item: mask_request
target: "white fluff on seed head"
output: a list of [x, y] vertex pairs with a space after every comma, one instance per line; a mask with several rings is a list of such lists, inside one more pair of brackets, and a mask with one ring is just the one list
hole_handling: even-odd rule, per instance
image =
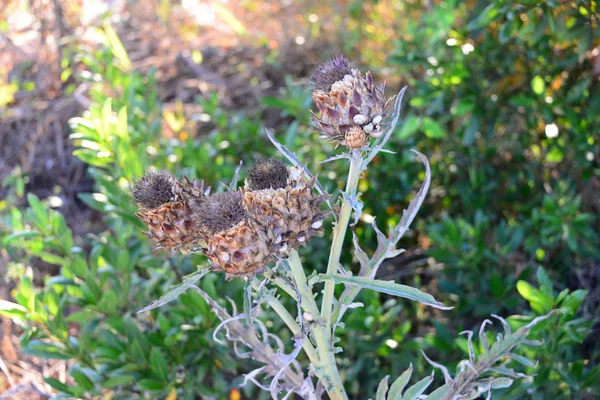
[[374, 117], [373, 118], [372, 122], [377, 125], [378, 124], [382, 121], [383, 117], [381, 115], [377, 115]]
[[324, 221], [321, 220], [317, 221], [313, 223], [312, 223], [311, 227], [314, 229], [318, 229], [322, 226], [323, 222]]
[[374, 127], [372, 123], [370, 123], [366, 125], [363, 128], [363, 129], [365, 132], [371, 134], [369, 133], [373, 132]]

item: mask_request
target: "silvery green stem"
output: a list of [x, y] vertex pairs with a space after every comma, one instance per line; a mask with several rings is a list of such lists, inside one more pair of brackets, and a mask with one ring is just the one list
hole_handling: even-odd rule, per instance
[[[302, 333], [302, 329], [295, 319], [277, 298], [269, 295], [266, 299], [269, 306], [273, 309], [292, 332], [294, 335], [298, 335]], [[303, 343], [303, 348], [311, 363], [317, 367], [320, 365], [319, 357], [313, 345], [307, 339]], [[253, 279], [252, 284], [255, 289], [260, 285]]]
[[313, 319], [311, 331], [316, 344], [319, 358], [321, 362], [322, 373], [323, 379], [321, 380], [327, 392], [332, 400], [347, 400], [348, 398], [342, 383], [336, 363], [331, 340], [331, 331], [330, 326], [325, 324], [320, 315], [319, 310], [310, 287], [308, 286], [307, 279], [298, 254], [296, 250], [291, 250], [289, 257], [289, 263], [292, 274], [298, 290], [300, 294], [300, 299], [302, 307], [306, 313], [310, 314]]
[[[331, 275], [336, 273], [338, 268], [345, 235], [352, 211], [352, 206], [349, 199], [355, 196], [361, 172], [362, 158], [359, 151], [354, 151], [351, 155], [351, 162], [347, 181], [345, 194], [339, 216], [335, 227], [326, 274]], [[325, 283], [324, 294], [321, 309], [321, 314], [327, 327], [330, 328], [332, 325], [331, 315], [332, 311], [335, 285], [334, 281], [330, 280]]]

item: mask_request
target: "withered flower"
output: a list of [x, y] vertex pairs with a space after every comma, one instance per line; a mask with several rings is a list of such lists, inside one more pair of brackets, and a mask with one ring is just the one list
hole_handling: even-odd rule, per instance
[[276, 241], [279, 246], [279, 253], [285, 255], [291, 249], [300, 246], [305, 246], [312, 237], [322, 232], [322, 225], [329, 212], [319, 210], [321, 203], [326, 200], [327, 196], [315, 195], [314, 190], [315, 178], [307, 180], [300, 168], [292, 168], [289, 172], [289, 177], [286, 186], [275, 189], [245, 190], [243, 200], [247, 208], [256, 220], [257, 224], [263, 226], [267, 231], [276, 233]]
[[263, 158], [250, 167], [246, 181], [246, 187], [251, 190], [276, 189], [285, 187], [287, 184], [289, 173], [288, 169], [284, 162], [276, 158]]
[[151, 171], [134, 182], [132, 193], [134, 201], [141, 207], [148, 209], [154, 209], [170, 201], [175, 195], [175, 186], [176, 182], [175, 178], [168, 174]]
[[232, 192], [218, 193], [208, 197], [200, 204], [199, 211], [199, 218], [202, 224], [206, 229], [209, 234], [221, 232], [234, 226], [244, 218], [246, 212], [242, 204], [242, 193], [237, 192]]
[[134, 185], [132, 193], [134, 199], [140, 207], [140, 211], [136, 215], [148, 226], [148, 231], [142, 232], [157, 242], [156, 248], [167, 248], [187, 250], [202, 236], [202, 229], [197, 217], [198, 206], [206, 199], [203, 183], [191, 182], [186, 178], [184, 183], [179, 182], [172, 176], [150, 172], [138, 180]]
[[[314, 190], [315, 179], [307, 180], [302, 170], [295, 168], [290, 169], [280, 159], [261, 159], [249, 169], [245, 189], [210, 195], [204, 186], [188, 180], [182, 183], [172, 178], [173, 194], [166, 202], [153, 209], [142, 207], [138, 215], [148, 226], [147, 235], [158, 242], [158, 247], [187, 250], [195, 246], [210, 259], [216, 269], [225, 271], [228, 276], [252, 276], [278, 257], [285, 257], [291, 249], [306, 245], [311, 238], [321, 232], [324, 218], [329, 214], [319, 209], [326, 196], [315, 195]], [[145, 181], [151, 178], [141, 178]]]
[[359, 149], [367, 145], [370, 138], [376, 138], [382, 135], [382, 121], [386, 118], [385, 110], [390, 100], [385, 98], [385, 82], [378, 86], [374, 84], [372, 75], [369, 71], [364, 75], [356, 69], [351, 68], [348, 60], [341, 56], [335, 56], [317, 68], [312, 78], [314, 88], [312, 96], [318, 109], [319, 113], [312, 116], [322, 137], [337, 145], [343, 145], [351, 149]]

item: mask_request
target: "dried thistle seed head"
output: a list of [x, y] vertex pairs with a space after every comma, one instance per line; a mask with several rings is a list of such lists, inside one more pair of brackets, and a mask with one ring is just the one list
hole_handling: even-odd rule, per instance
[[259, 271], [274, 259], [274, 253], [270, 245], [274, 240], [274, 232], [266, 230], [260, 226], [256, 225], [255, 221], [251, 218], [245, 218], [234, 226], [224, 231], [207, 236], [206, 241], [206, 245], [202, 251], [212, 262], [217, 269], [223, 270], [228, 274], [234, 276], [251, 276]]
[[248, 176], [246, 180], [246, 188], [252, 190], [275, 189], [286, 187], [288, 181], [289, 173], [288, 169], [284, 162], [279, 159], [273, 158], [263, 158], [256, 162], [248, 171]]
[[168, 202], [174, 197], [174, 191], [176, 180], [170, 175], [163, 173], [159, 173], [151, 171], [134, 182], [133, 186], [132, 195], [135, 202], [141, 207], [147, 209], [155, 209]]
[[[356, 69], [350, 69], [349, 63], [331, 60], [322, 65], [317, 71], [322, 71], [314, 76], [315, 88], [313, 92], [313, 99], [319, 111], [313, 118], [321, 137], [337, 145], [344, 145], [354, 149], [367, 145], [370, 138], [376, 138], [382, 135], [382, 121], [386, 118], [385, 110], [390, 100], [385, 98], [385, 83], [380, 85], [376, 86], [370, 73], [363, 74]], [[344, 75], [331, 73], [327, 74], [323, 71], [333, 71], [333, 66], [348, 66]], [[361, 129], [365, 135], [357, 135], [357, 129]], [[360, 137], [359, 141], [348, 141], [350, 135], [350, 139]], [[324, 82], [318, 86], [316, 82]], [[363, 145], [358, 146], [359, 142]]]
[[181, 249], [182, 251], [187, 250], [195, 244], [202, 236], [201, 229], [196, 221], [190, 217], [188, 208], [183, 202], [177, 201], [173, 201], [162, 205], [153, 209], [144, 209], [136, 215], [147, 225], [148, 229], [144, 234], [157, 242], [155, 248], [170, 248], [174, 250]]
[[313, 74], [311, 81], [313, 82], [315, 90], [329, 92], [335, 82], [343, 81], [346, 75], [351, 75], [352, 71], [350, 67], [350, 64], [348, 59], [342, 56], [335, 56], [330, 59], [318, 67]]
[[244, 217], [246, 213], [242, 203], [242, 193], [237, 192], [227, 192], [214, 194], [208, 197], [199, 205], [198, 214], [202, 226], [210, 233], [215, 233], [224, 231], [232, 227], [241, 221]]
[[285, 188], [257, 190], [245, 190], [243, 200], [248, 212], [247, 218], [251, 226], [256, 226], [256, 240], [268, 244], [270, 251], [281, 256], [286, 255], [290, 250], [307, 244], [312, 237], [321, 233], [323, 221], [330, 213], [320, 210], [320, 205], [328, 197], [315, 195], [314, 190], [315, 179], [307, 180], [301, 169], [291, 167], [289, 183]]

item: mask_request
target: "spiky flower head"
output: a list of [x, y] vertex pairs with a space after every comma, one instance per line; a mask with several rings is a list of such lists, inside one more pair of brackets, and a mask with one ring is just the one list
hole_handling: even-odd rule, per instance
[[274, 189], [285, 187], [287, 184], [289, 173], [288, 169], [284, 162], [276, 158], [262, 158], [249, 168], [245, 187], [251, 190]]
[[179, 249], [185, 252], [195, 245], [203, 236], [203, 228], [200, 222], [198, 210], [210, 190], [204, 190], [204, 184], [196, 181], [190, 181], [186, 176], [184, 182], [180, 182], [170, 175], [153, 173], [149, 173], [135, 182], [132, 196], [141, 209], [136, 215], [147, 225], [148, 229], [145, 234], [157, 242], [156, 248], [163, 248]]
[[318, 67], [314, 72], [311, 79], [315, 89], [320, 91], [327, 92], [331, 90], [334, 83], [339, 81], [343, 81], [346, 75], [351, 75], [352, 73], [349, 60], [342, 56], [334, 56]]
[[337, 145], [344, 145], [351, 149], [359, 149], [367, 145], [370, 138], [376, 138], [382, 135], [382, 123], [386, 116], [385, 110], [390, 100], [385, 98], [385, 83], [375, 86], [372, 75], [369, 71], [364, 75], [356, 69], [350, 68], [350, 64], [347, 59], [342, 56], [336, 56], [318, 67], [313, 76], [314, 89], [312, 96], [318, 109], [318, 114], [313, 114], [313, 119], [322, 138], [324, 138]]
[[175, 195], [175, 188], [176, 180], [171, 175], [151, 171], [146, 174], [134, 182], [132, 193], [134, 201], [141, 207], [148, 209], [154, 209], [170, 201]]
[[263, 227], [266, 232], [275, 233], [275, 242], [269, 245], [277, 250], [280, 255], [286, 255], [290, 250], [307, 244], [312, 237], [321, 233], [324, 219], [328, 216], [328, 212], [322, 211], [320, 207], [321, 203], [326, 200], [327, 196], [319, 196], [314, 193], [315, 179], [307, 180], [302, 170], [298, 168], [292, 168], [287, 183], [285, 187], [275, 189], [251, 190], [244, 191], [244, 203], [249, 212], [255, 219], [257, 224]]
[[172, 179], [172, 196], [164, 203], [155, 208], [149, 209], [142, 207], [137, 215], [148, 225], [148, 231], [144, 233], [158, 242], [157, 246], [185, 251], [196, 248], [210, 259], [215, 269], [225, 271], [228, 276], [252, 276], [278, 257], [285, 257], [291, 249], [306, 245], [312, 237], [322, 232], [323, 221], [329, 213], [320, 210], [320, 205], [327, 197], [314, 194], [315, 179], [307, 179], [301, 169], [287, 167], [282, 161], [275, 159], [262, 159], [249, 169], [245, 189], [209, 195], [209, 189], [205, 190], [203, 183], [191, 182], [186, 178], [184, 183]]

